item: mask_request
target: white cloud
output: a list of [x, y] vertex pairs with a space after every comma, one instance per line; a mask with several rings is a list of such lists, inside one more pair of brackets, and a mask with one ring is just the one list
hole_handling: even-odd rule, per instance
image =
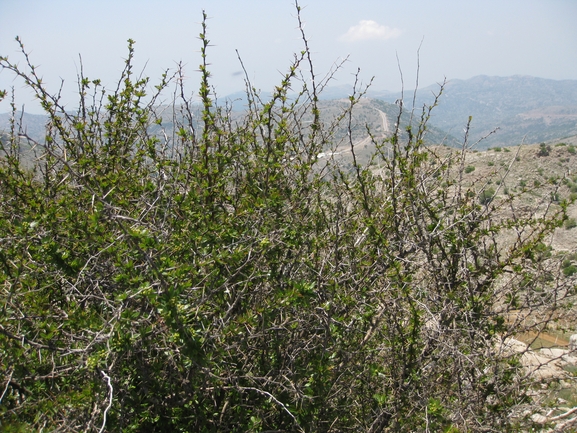
[[395, 38], [401, 35], [401, 30], [396, 28], [380, 25], [376, 22], [372, 20], [361, 20], [358, 25], [353, 26], [343, 35], [339, 39], [343, 41], [350, 42], [365, 40], [385, 40]]

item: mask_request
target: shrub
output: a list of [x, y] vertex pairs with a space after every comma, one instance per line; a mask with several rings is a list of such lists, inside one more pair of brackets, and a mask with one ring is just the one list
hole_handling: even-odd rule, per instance
[[482, 205], [487, 205], [493, 200], [495, 193], [495, 189], [491, 187], [490, 188], [484, 189], [479, 195], [479, 200]]
[[546, 143], [541, 143], [537, 155], [540, 157], [549, 156], [551, 151], [551, 147], [545, 144]]
[[[364, 92], [356, 90], [336, 121], [321, 122], [318, 91], [329, 81], [316, 82], [307, 43], [269, 99], [263, 99], [247, 83], [248, 110], [240, 121], [213, 100], [209, 78], [205, 16], [202, 26], [199, 107], [183, 97], [158, 110], [163, 91], [186, 96], [182, 69], [161, 78], [148, 97], [149, 79], [133, 76], [133, 41], [116, 91], [107, 92], [99, 82], [81, 75], [78, 112], [67, 111], [57, 95], [50, 94], [30, 63], [22, 67], [1, 57], [0, 66], [25, 80], [49, 116], [45, 140], [35, 143], [15, 133], [2, 145], [0, 165], [0, 282], [2, 302], [0, 345], [3, 366], [2, 427], [9, 431], [280, 431], [303, 432], [354, 431], [519, 431], [532, 423], [527, 417], [534, 379], [526, 375], [516, 354], [507, 349], [508, 337], [526, 329], [521, 324], [538, 312], [541, 326], [562, 315], [564, 303], [573, 301], [573, 282], [550, 278], [552, 266], [539, 245], [562, 221], [563, 213], [541, 215], [539, 219], [496, 216], [495, 209], [510, 209], [507, 201], [480, 206], [474, 189], [459, 181], [465, 151], [442, 157], [424, 145], [430, 108], [409, 119], [423, 119], [406, 125], [401, 109], [392, 138], [372, 138], [373, 160], [378, 160], [378, 173], [358, 162], [353, 140], [349, 165], [317, 157], [342, 145], [329, 139], [339, 126], [351, 133], [353, 112]], [[312, 73], [294, 99], [288, 96], [307, 70]], [[513, 229], [519, 234], [512, 249], [503, 240]], [[484, 205], [495, 192], [488, 188], [480, 198]], [[25, 160], [24, 148], [37, 153]]]
[[467, 165], [469, 166], [465, 167], [465, 173], [469, 174], [470, 173], [474, 171], [475, 169], [475, 167], [471, 165]]
[[565, 221], [564, 225], [565, 229], [569, 230], [570, 229], [577, 227], [577, 220], [574, 218], [569, 218]]
[[577, 266], [571, 264], [563, 268], [563, 274], [567, 277], [573, 276], [573, 275], [577, 274]]

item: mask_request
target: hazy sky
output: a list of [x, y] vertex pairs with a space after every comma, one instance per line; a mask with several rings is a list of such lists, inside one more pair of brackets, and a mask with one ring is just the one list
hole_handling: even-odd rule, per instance
[[[64, 94], [67, 99], [75, 91], [81, 53], [85, 73], [90, 79], [99, 78], [112, 89], [123, 67], [128, 37], [136, 40], [136, 65], [155, 82], [165, 68], [173, 69], [178, 61], [184, 62], [190, 91], [197, 90], [202, 9], [208, 14], [209, 58], [214, 84], [220, 97], [244, 89], [244, 79], [235, 49], [239, 52], [253, 84], [264, 91], [271, 90], [289, 66], [295, 52], [300, 52], [303, 46], [298, 29], [294, 3], [287, 0], [0, 0], [0, 54], [15, 61], [21, 59], [14, 37], [20, 36], [49, 88], [57, 91], [61, 78], [65, 80]], [[406, 89], [414, 88], [417, 53], [420, 43], [420, 86], [424, 87], [447, 78], [467, 79], [480, 74], [503, 76], [519, 74], [555, 79], [577, 79], [577, 0], [300, 0], [305, 28], [318, 75], [324, 75], [334, 63], [349, 56], [344, 68], [336, 74], [334, 85], [352, 84], [354, 72], [360, 67], [362, 80], [366, 82], [374, 76], [373, 90], [401, 90], [400, 77], [396, 57], [400, 61]], [[28, 111], [35, 111], [22, 87], [7, 71], [0, 71], [0, 89], [15, 87], [18, 103], [25, 103]], [[9, 111], [6, 102], [1, 102], [0, 112]]]

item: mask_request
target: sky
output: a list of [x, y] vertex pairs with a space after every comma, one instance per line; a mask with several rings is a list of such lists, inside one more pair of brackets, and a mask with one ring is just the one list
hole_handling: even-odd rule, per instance
[[[212, 83], [219, 98], [244, 89], [245, 77], [239, 60], [240, 56], [252, 85], [263, 91], [272, 91], [303, 47], [294, 1], [288, 0], [0, 0], [0, 54], [23, 66], [24, 62], [14, 38], [19, 36], [49, 91], [57, 93], [63, 79], [63, 102], [73, 108], [81, 55], [84, 74], [91, 79], [100, 78], [108, 89], [115, 89], [127, 55], [127, 39], [135, 40], [135, 70], [151, 78], [151, 86], [157, 83], [165, 69], [173, 70], [182, 61], [190, 94], [196, 93], [199, 84], [200, 44], [198, 36], [201, 31], [202, 10], [208, 15], [208, 59]], [[466, 79], [479, 75], [501, 76], [527, 75], [558, 80], [577, 78], [577, 0], [299, 0], [303, 25], [318, 79], [323, 78], [337, 64], [344, 62], [331, 81], [330, 86], [352, 84], [359, 69], [359, 80], [366, 84], [374, 77], [372, 89], [395, 91], [414, 88], [418, 77], [419, 88], [450, 79]], [[15, 90], [16, 104], [33, 113], [40, 111], [29, 90], [6, 69], [0, 72], [0, 89]], [[0, 112], [9, 111], [8, 101], [0, 102]]]

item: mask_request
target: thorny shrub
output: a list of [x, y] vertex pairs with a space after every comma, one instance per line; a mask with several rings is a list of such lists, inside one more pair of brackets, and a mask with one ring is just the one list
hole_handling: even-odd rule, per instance
[[[270, 99], [263, 101], [247, 80], [248, 108], [242, 117], [216, 104], [208, 81], [206, 25], [202, 23], [200, 109], [187, 99], [181, 69], [165, 74], [149, 96], [149, 80], [133, 75], [133, 41], [116, 90], [107, 93], [100, 82], [80, 74], [78, 111], [71, 113], [47, 90], [25, 52], [26, 69], [1, 57], [0, 66], [20, 77], [34, 91], [48, 118], [45, 140], [36, 142], [21, 130], [15, 115], [10, 133], [2, 142], [0, 166], [0, 288], [1, 292], [0, 349], [2, 384], [0, 425], [4, 431], [163, 431], [234, 432], [516, 431], [529, 421], [532, 379], [521, 366], [518, 354], [506, 349], [510, 337], [527, 330], [542, 331], [550, 320], [559, 318], [574, 295], [574, 282], [558, 277], [561, 269], [535, 251], [564, 218], [563, 207], [547, 207], [538, 218], [515, 213], [505, 218], [496, 210], [508, 207], [513, 198], [478, 201], [479, 192], [463, 183], [465, 144], [461, 152], [441, 152], [425, 146], [430, 106], [401, 127], [402, 103], [393, 135], [372, 138], [374, 157], [365, 167], [356, 162], [353, 139], [349, 142], [353, 163], [346, 168], [334, 157], [318, 158], [342, 145], [332, 133], [339, 127], [352, 128], [352, 114], [363, 93], [357, 85], [347, 108], [332, 122], [321, 121], [317, 98], [329, 79], [317, 82], [307, 41]], [[176, 97], [171, 106], [160, 106], [158, 96], [174, 84]]]

